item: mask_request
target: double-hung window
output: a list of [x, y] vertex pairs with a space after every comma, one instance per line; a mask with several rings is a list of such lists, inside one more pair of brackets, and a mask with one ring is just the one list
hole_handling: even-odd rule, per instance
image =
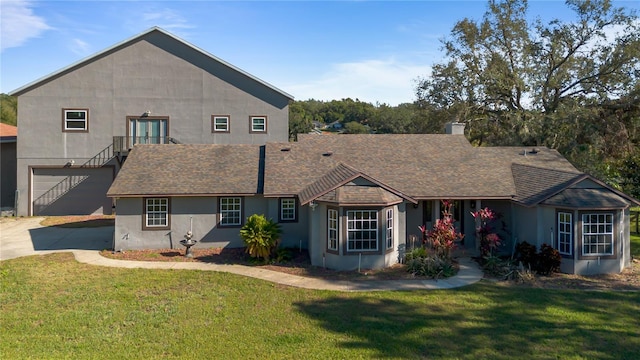
[[62, 127], [64, 132], [88, 132], [89, 110], [87, 109], [63, 109], [63, 122]]
[[386, 248], [387, 250], [392, 249], [394, 245], [393, 242], [393, 234], [394, 230], [393, 223], [394, 222], [393, 215], [393, 209], [387, 209], [386, 212]]
[[238, 197], [221, 197], [219, 200], [219, 214], [220, 218], [219, 222], [221, 226], [237, 226], [241, 225], [242, 221], [242, 198]]
[[229, 133], [230, 131], [230, 116], [228, 115], [212, 115], [212, 132], [215, 133]]
[[338, 211], [334, 209], [328, 209], [327, 216], [327, 250], [332, 251], [338, 252]]
[[169, 220], [169, 211], [170, 205], [169, 198], [145, 198], [144, 203], [145, 207], [144, 212], [144, 224], [143, 228], [151, 230], [155, 229], [159, 230], [162, 229], [168, 229], [170, 225]]
[[558, 240], [557, 249], [561, 255], [571, 255], [573, 246], [573, 230], [572, 213], [566, 212], [558, 212], [558, 223], [557, 227], [558, 231]]
[[582, 253], [586, 256], [599, 256], [614, 255], [614, 228], [613, 224], [614, 218], [612, 213], [587, 213], [582, 215]]
[[255, 133], [266, 133], [267, 131], [267, 117], [265, 116], [250, 116], [250, 132]]
[[347, 251], [378, 251], [378, 227], [377, 211], [373, 210], [349, 210], [347, 213]]
[[291, 222], [296, 221], [296, 198], [280, 198], [280, 221], [285, 222]]

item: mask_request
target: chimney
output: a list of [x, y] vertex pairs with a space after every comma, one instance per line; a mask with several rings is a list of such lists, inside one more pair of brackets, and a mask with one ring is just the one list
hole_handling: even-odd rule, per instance
[[464, 123], [454, 122], [447, 122], [446, 125], [445, 130], [446, 134], [455, 135], [464, 135], [465, 124]]

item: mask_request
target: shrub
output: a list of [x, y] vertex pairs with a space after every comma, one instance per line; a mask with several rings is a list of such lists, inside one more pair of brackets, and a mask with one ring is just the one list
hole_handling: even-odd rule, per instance
[[449, 201], [442, 201], [442, 218], [436, 220], [435, 224], [431, 230], [427, 230], [424, 226], [419, 226], [419, 229], [423, 232], [423, 236], [426, 240], [426, 245], [431, 247], [437, 256], [447, 259], [451, 259], [451, 251], [457, 247], [456, 243], [461, 240], [464, 236], [455, 229], [453, 216], [452, 216], [451, 211], [452, 203]]
[[537, 253], [536, 255], [537, 250], [535, 246], [525, 241], [520, 243], [516, 247], [516, 257], [518, 261], [522, 262], [523, 266], [535, 269], [537, 268]]
[[502, 240], [491, 225], [491, 223], [498, 219], [499, 215], [487, 207], [484, 208], [470, 214], [477, 220], [476, 236], [480, 237], [480, 244], [481, 256], [484, 258], [489, 256], [493, 256], [493, 250], [500, 246], [502, 244]]
[[542, 244], [540, 251], [538, 255], [538, 266], [537, 270], [540, 274], [544, 275], [548, 275], [554, 272], [558, 272], [560, 267], [561, 260], [562, 258], [558, 250], [546, 244]]
[[240, 234], [246, 246], [246, 252], [250, 254], [251, 257], [257, 258], [261, 258], [268, 261], [272, 253], [279, 243], [281, 231], [279, 224], [275, 223], [270, 219], [266, 219], [264, 215], [253, 214], [248, 218], [244, 226], [240, 229]]
[[538, 254], [536, 247], [526, 242], [522, 242], [516, 246], [517, 258], [524, 266], [532, 269], [537, 273], [543, 275], [548, 275], [554, 272], [558, 272], [561, 264], [561, 256], [558, 250], [546, 244], [542, 244], [540, 251]]
[[449, 258], [436, 254], [429, 254], [425, 248], [416, 248], [407, 254], [405, 258], [408, 273], [418, 276], [424, 276], [434, 278], [455, 276], [455, 268]]

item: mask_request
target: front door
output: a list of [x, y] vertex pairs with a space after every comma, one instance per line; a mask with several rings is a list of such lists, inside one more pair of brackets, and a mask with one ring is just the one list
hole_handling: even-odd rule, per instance
[[130, 145], [139, 144], [163, 144], [167, 142], [168, 133], [167, 124], [168, 119], [164, 118], [129, 118], [129, 140]]

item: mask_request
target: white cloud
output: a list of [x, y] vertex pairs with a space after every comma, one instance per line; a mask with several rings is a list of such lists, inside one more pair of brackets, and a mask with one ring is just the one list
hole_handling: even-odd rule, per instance
[[39, 36], [44, 31], [50, 29], [43, 18], [33, 14], [31, 2], [20, 0], [14, 0], [4, 1], [0, 1], [0, 51], [12, 47], [17, 47], [21, 45], [31, 38]]
[[90, 44], [80, 39], [73, 39], [70, 48], [72, 52], [80, 56], [86, 56], [90, 54], [92, 52]]
[[158, 10], [151, 10], [147, 11], [142, 14], [142, 21], [150, 26], [159, 26], [167, 30], [186, 29], [194, 28], [193, 24], [175, 10], [167, 8], [165, 8]]
[[299, 100], [306, 100], [310, 98], [318, 100], [338, 100], [344, 98], [349, 98], [372, 103], [384, 103], [395, 106], [401, 103], [413, 102], [415, 98], [415, 91], [416, 79], [429, 74], [431, 70], [429, 66], [401, 63], [392, 58], [384, 60], [366, 60], [358, 62], [335, 64], [317, 79], [284, 87], [289, 92]]

